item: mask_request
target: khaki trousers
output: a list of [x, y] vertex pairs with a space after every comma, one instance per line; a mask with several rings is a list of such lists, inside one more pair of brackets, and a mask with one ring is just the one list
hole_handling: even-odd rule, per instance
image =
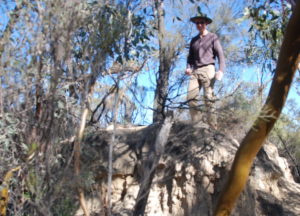
[[207, 120], [209, 125], [216, 126], [217, 122], [216, 121], [215, 109], [214, 104], [215, 97], [214, 99], [213, 87], [215, 79], [214, 80], [215, 74], [215, 69], [214, 65], [209, 65], [194, 70], [191, 76], [189, 81], [187, 98], [189, 105], [189, 109], [191, 117], [193, 122], [199, 122], [201, 118], [201, 112], [199, 108], [199, 93], [202, 87], [203, 87], [204, 93], [205, 111], [207, 114]]

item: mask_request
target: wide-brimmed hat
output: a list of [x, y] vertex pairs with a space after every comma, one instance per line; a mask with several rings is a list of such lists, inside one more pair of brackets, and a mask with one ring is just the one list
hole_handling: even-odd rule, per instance
[[200, 20], [205, 20], [207, 24], [208, 24], [212, 23], [212, 19], [208, 17], [205, 15], [200, 15], [190, 18], [190, 21], [194, 23], [195, 23]]

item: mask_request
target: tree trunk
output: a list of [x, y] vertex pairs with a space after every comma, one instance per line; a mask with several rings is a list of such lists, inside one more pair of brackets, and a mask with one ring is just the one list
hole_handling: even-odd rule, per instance
[[[80, 175], [80, 153], [81, 145], [83, 138], [84, 131], [85, 129], [86, 121], [88, 113], [88, 108], [85, 108], [82, 114], [80, 126], [76, 140], [74, 146], [74, 170], [77, 177]], [[77, 189], [80, 205], [83, 211], [85, 216], [90, 216], [89, 211], [85, 200], [84, 191], [80, 185]]]
[[155, 174], [156, 168], [158, 164], [160, 159], [164, 152], [165, 146], [167, 142], [173, 123], [173, 116], [168, 116], [164, 121], [162, 125], [160, 130], [159, 130], [156, 138], [154, 147], [149, 154], [148, 158], [143, 162], [143, 179], [142, 179], [140, 188], [136, 199], [136, 204], [135, 204], [133, 216], [143, 216], [145, 212], [146, 206], [148, 199], [151, 187]]
[[163, 4], [163, 0], [156, 0], [155, 3], [155, 7], [157, 18], [158, 35], [159, 43], [159, 67], [158, 76], [155, 94], [154, 101], [154, 107], [153, 122], [162, 121], [165, 117], [165, 111], [166, 101], [168, 94], [168, 83], [170, 71], [170, 66], [171, 64], [167, 57], [167, 44], [164, 38], [165, 34], [164, 15]]
[[259, 116], [250, 130], [242, 142], [240, 147], [237, 152], [230, 172], [228, 181], [224, 188], [216, 208], [214, 215], [217, 216], [225, 216], [230, 215], [236, 201], [243, 189], [247, 181], [252, 164], [255, 157], [279, 116], [284, 105], [296, 70], [300, 59], [299, 57], [300, 45], [300, 28], [297, 27], [300, 22], [300, 2], [298, 2], [288, 24], [281, 49], [277, 65], [276, 71], [268, 97], [266, 102]]

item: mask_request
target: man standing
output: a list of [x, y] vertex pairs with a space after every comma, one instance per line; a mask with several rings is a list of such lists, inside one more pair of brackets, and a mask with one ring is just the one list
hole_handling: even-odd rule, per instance
[[[213, 87], [215, 79], [220, 80], [222, 79], [225, 68], [225, 60], [222, 48], [219, 40], [216, 34], [209, 32], [205, 27], [213, 21], [205, 16], [197, 16], [190, 19], [195, 24], [199, 34], [192, 39], [190, 45], [189, 54], [187, 59], [187, 63], [186, 74], [190, 76], [187, 98], [188, 99], [190, 114], [193, 122], [198, 122], [201, 117], [201, 113], [198, 107], [199, 107], [197, 99], [199, 96], [199, 92], [202, 86], [203, 87], [204, 93], [205, 104], [207, 115], [207, 122], [211, 127], [215, 129], [217, 128], [217, 124], [214, 105], [214, 98]], [[219, 66], [219, 70], [215, 73], [215, 60], [216, 56], [218, 58]]]

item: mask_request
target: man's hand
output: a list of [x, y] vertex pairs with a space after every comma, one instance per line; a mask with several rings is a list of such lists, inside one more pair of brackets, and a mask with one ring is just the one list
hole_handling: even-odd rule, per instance
[[186, 75], [191, 75], [192, 73], [192, 69], [191, 68], [187, 68], [185, 72]]
[[224, 73], [223, 75], [223, 71], [219, 70], [216, 72], [215, 79], [220, 81], [221, 80], [222, 80]]

